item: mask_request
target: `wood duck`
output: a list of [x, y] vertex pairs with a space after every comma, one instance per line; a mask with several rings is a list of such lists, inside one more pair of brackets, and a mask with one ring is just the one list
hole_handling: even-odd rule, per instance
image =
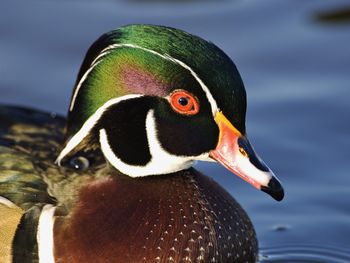
[[245, 126], [246, 94], [240, 75], [231, 59], [215, 45], [178, 29], [151, 25], [128, 25], [102, 35], [89, 49], [79, 72], [70, 103], [67, 122], [63, 117], [23, 108], [0, 106], [0, 262], [76, 263], [82, 262], [257, 262], [258, 246], [254, 229], [244, 210], [225, 190], [211, 179], [192, 168], [194, 161], [216, 161], [255, 187], [269, 194], [276, 200], [283, 199], [283, 188], [272, 172], [255, 153], [247, 138]]

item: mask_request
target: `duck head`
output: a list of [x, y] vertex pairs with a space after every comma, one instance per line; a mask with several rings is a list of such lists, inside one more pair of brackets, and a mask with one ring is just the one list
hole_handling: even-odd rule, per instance
[[64, 159], [78, 151], [100, 148], [108, 162], [116, 169], [128, 176], [135, 177], [154, 175], [164, 175], [188, 168], [197, 160], [216, 161], [257, 188], [268, 193], [277, 200], [283, 199], [283, 188], [272, 172], [257, 155], [247, 139], [245, 125], [246, 103], [246, 92], [239, 73], [230, 58], [212, 43], [177, 29], [159, 26], [145, 25], [129, 25], [102, 35], [90, 48], [81, 67], [71, 99], [66, 130], [66, 142], [57, 159], [59, 165]]

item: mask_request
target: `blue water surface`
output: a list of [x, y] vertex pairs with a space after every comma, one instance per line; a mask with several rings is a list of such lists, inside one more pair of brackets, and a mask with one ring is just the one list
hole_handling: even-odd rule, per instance
[[129, 1], [105, 0], [101, 1], [65, 0], [2, 0], [0, 6], [0, 103], [19, 105], [65, 114], [77, 72], [88, 47], [102, 33], [129, 23], [143, 23], [160, 24], [180, 28], [200, 36], [217, 44], [234, 60], [243, 78], [248, 95], [247, 131], [250, 139], [260, 156], [266, 161], [283, 183], [286, 193], [285, 199], [279, 203], [234, 176], [219, 165], [200, 163], [197, 168], [210, 175], [228, 190], [244, 207], [255, 225], [260, 245], [262, 262], [350, 262], [350, 149], [350, 23], [329, 23], [320, 21], [317, 16], [321, 13], [349, 6], [348, 1], [333, 0], [303, 1], [256, 0], [178, 1]]

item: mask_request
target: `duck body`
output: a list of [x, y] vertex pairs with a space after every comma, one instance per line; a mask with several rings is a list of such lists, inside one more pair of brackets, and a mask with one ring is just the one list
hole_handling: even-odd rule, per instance
[[214, 44], [178, 29], [151, 25], [129, 25], [102, 35], [89, 49], [80, 69], [71, 99], [67, 119], [34, 110], [0, 106], [0, 262], [28, 263], [123, 262], [257, 262], [258, 248], [254, 229], [244, 210], [225, 190], [211, 179], [192, 168], [195, 161], [216, 161], [258, 189], [267, 193], [277, 200], [281, 200], [284, 194], [282, 186], [269, 168], [256, 154], [247, 137], [245, 129], [246, 95], [242, 80], [232, 60]]
[[[211, 179], [192, 168], [163, 177], [156, 176], [133, 178], [123, 175], [108, 165], [102, 165], [98, 168], [79, 172], [71, 168], [58, 167], [52, 163], [63, 136], [64, 119], [37, 111], [10, 107], [0, 107], [1, 133], [0, 142], [1, 174], [0, 195], [11, 201], [22, 220], [22, 226], [18, 220], [12, 243], [7, 245], [12, 246], [14, 262], [39, 262], [38, 248], [46, 246], [36, 239], [38, 222], [44, 207], [52, 206], [56, 210], [55, 223], [51, 230], [54, 237], [54, 249], [53, 256], [56, 262], [255, 262], [257, 257], [257, 242], [253, 226], [243, 209], [225, 190]], [[28, 242], [29, 236], [33, 239], [32, 243]], [[50, 235], [50, 228], [45, 230]]]

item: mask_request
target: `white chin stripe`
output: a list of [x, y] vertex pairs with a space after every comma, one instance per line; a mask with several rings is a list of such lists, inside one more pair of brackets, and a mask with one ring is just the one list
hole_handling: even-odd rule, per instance
[[54, 227], [54, 214], [56, 207], [49, 205], [45, 205], [42, 210], [40, 216], [38, 225], [37, 240], [38, 247], [39, 263], [55, 263], [54, 256], [54, 240], [53, 236], [54, 232], [53, 233]]
[[112, 99], [107, 101], [106, 103], [96, 110], [96, 112], [92, 115], [89, 118], [83, 125], [79, 131], [71, 138], [63, 149], [60, 153], [55, 162], [59, 165], [61, 164], [62, 159], [78, 145], [89, 133], [96, 124], [106, 110], [113, 105], [125, 100], [142, 97], [144, 95], [136, 94], [130, 94], [128, 95], [127, 95]]
[[157, 133], [154, 116], [154, 111], [149, 109], [146, 119], [146, 127], [148, 143], [151, 156], [151, 160], [144, 166], [129, 165], [120, 160], [113, 152], [108, 142], [108, 136], [105, 129], [100, 129], [100, 142], [102, 151], [107, 159], [115, 168], [123, 173], [132, 177], [138, 177], [171, 173], [186, 169], [192, 166], [195, 160], [205, 159], [208, 154], [204, 154], [199, 156], [178, 156], [168, 153], [161, 145], [157, 137]]
[[153, 50], [142, 47], [132, 44], [113, 44], [102, 50], [98, 56], [94, 60], [91, 64], [90, 68], [86, 71], [80, 80], [78, 84], [74, 90], [74, 92], [70, 106], [70, 111], [73, 110], [76, 98], [83, 83], [86, 79], [95, 66], [99, 63], [101, 58], [108, 54], [110, 52], [115, 49], [124, 47], [140, 49], [144, 51], [149, 52], [169, 61], [171, 61], [181, 66], [190, 72], [191, 74], [196, 80], [200, 85], [206, 96], [211, 106], [213, 117], [216, 113], [218, 111], [218, 107], [216, 102], [214, 98], [210, 92], [208, 88], [193, 69], [183, 62], [175, 58], [174, 58], [167, 54], [161, 54]]

